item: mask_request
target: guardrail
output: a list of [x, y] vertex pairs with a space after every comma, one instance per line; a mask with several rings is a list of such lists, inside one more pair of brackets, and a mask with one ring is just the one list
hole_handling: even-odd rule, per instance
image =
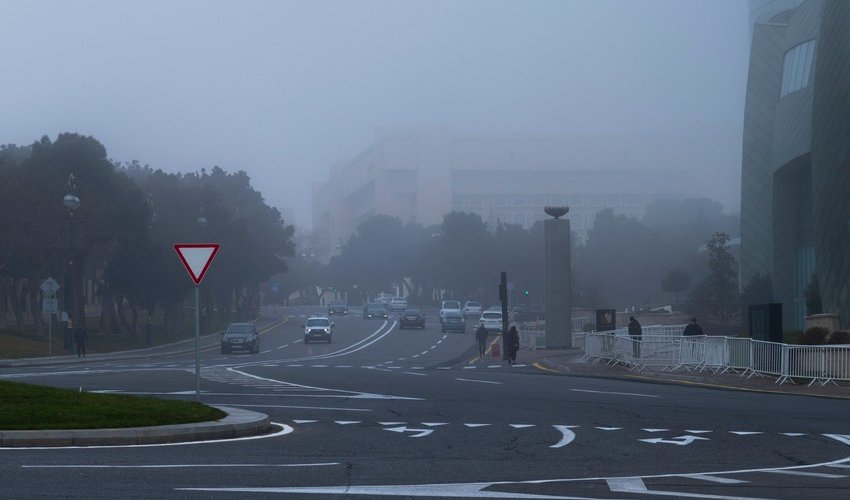
[[716, 373], [734, 372], [742, 376], [776, 376], [775, 384], [796, 383], [801, 379], [810, 380], [808, 386], [818, 383], [822, 386], [839, 381], [850, 381], [850, 345], [804, 346], [783, 344], [733, 337], [664, 335], [660, 332], [675, 331], [675, 328], [661, 328], [645, 327], [640, 340], [630, 337], [620, 329], [607, 332], [595, 332], [587, 334], [583, 340], [586, 361], [594, 363], [621, 364], [632, 370], [659, 369], [663, 371], [687, 370], [696, 372], [709, 371]]

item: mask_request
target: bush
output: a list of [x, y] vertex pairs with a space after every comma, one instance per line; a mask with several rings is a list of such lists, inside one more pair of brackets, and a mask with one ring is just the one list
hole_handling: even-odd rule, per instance
[[836, 331], [831, 334], [829, 341], [830, 344], [850, 344], [850, 331], [842, 330], [844, 331]]
[[811, 327], [803, 332], [800, 339], [800, 343], [804, 345], [823, 345], [827, 344], [830, 333], [825, 327]]

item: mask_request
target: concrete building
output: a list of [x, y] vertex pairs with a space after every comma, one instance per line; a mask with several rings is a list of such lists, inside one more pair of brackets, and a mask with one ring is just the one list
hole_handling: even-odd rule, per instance
[[741, 195], [741, 261], [743, 283], [747, 282], [756, 272], [773, 277], [775, 299], [783, 304], [783, 324], [786, 329], [802, 329], [805, 312], [805, 290], [815, 271], [819, 275], [825, 311], [842, 313], [842, 324], [850, 325], [850, 289], [848, 285], [850, 262], [846, 254], [850, 244], [850, 202], [845, 201], [850, 184], [850, 129], [850, 3], [830, 0], [750, 0], [751, 50], [746, 98], [743, 143]]
[[542, 207], [550, 205], [569, 205], [572, 228], [579, 239], [585, 238], [597, 212], [611, 206], [616, 213], [641, 218], [648, 204], [657, 199], [679, 199], [694, 195], [693, 187], [699, 183], [685, 162], [670, 165], [664, 154], [665, 145], [646, 141], [568, 137], [462, 136], [432, 129], [408, 131], [384, 131], [377, 133], [374, 143], [353, 160], [332, 166], [327, 182], [313, 188], [313, 226], [322, 247], [318, 252], [325, 259], [342, 247], [360, 222], [375, 214], [398, 216], [403, 222], [416, 222], [426, 225], [441, 223], [444, 215], [453, 210], [479, 214], [487, 224], [514, 223], [527, 227], [547, 218]]

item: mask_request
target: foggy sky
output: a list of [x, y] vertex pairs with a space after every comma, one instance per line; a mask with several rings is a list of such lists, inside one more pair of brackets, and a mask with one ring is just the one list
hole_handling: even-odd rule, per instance
[[3, 56], [0, 77], [0, 143], [29, 144], [46, 134], [53, 139], [62, 131], [96, 136], [116, 161], [137, 161], [170, 172], [188, 172], [219, 165], [229, 171], [246, 170], [269, 204], [293, 211], [297, 225], [311, 225], [311, 184], [324, 180], [331, 163], [352, 157], [370, 145], [376, 128], [439, 126], [458, 133], [593, 135], [662, 141], [678, 149], [670, 158], [690, 157], [712, 183], [712, 192], [732, 213], [738, 210], [741, 144], [748, 50], [747, 5], [743, 0], [428, 1], [81, 1], [0, 0], [0, 46]]

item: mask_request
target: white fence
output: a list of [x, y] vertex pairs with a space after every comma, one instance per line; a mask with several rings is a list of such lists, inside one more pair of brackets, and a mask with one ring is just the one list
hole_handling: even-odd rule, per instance
[[712, 371], [716, 373], [733, 372], [750, 377], [755, 375], [776, 377], [776, 384], [788, 382], [796, 383], [796, 379], [810, 379], [809, 385], [817, 383], [824, 385], [838, 381], [850, 381], [850, 345], [801, 346], [758, 341], [747, 338], [704, 336], [685, 337], [668, 334], [675, 331], [681, 332], [681, 328], [673, 327], [644, 327], [641, 339], [629, 337], [625, 329], [601, 333], [596, 332], [587, 334], [583, 340], [586, 360], [594, 363], [623, 364], [633, 370], [655, 369], [675, 371], [684, 370], [699, 372]]

